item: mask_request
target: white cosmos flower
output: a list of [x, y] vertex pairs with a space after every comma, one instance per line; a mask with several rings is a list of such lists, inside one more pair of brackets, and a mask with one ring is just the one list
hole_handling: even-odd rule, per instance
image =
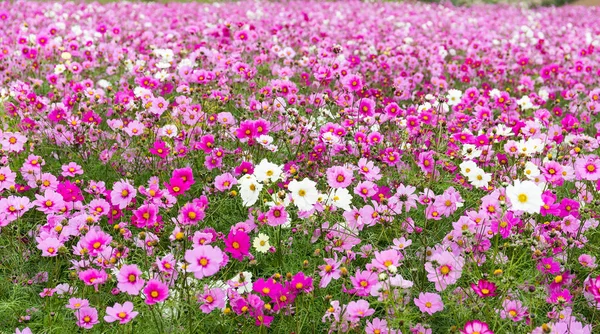
[[529, 97], [530, 96], [523, 96], [522, 98], [517, 101], [517, 103], [521, 108], [521, 109], [525, 110], [534, 108], [534, 106]]
[[496, 128], [496, 133], [500, 136], [504, 136], [506, 137], [511, 136], [513, 135], [512, 128], [506, 127], [506, 126], [502, 124], [498, 124]]
[[268, 252], [271, 246], [269, 242], [269, 238], [270, 237], [265, 234], [261, 233], [259, 233], [257, 237], [254, 238], [253, 242], [253, 246], [256, 250], [258, 252], [263, 254]]
[[540, 175], [540, 171], [538, 167], [533, 163], [529, 161], [525, 165], [524, 173], [525, 175], [528, 179], [533, 180]]
[[228, 282], [239, 294], [248, 293], [252, 291], [252, 274], [253, 273], [244, 271], [238, 274], [231, 278]]
[[482, 153], [482, 151], [478, 149], [475, 145], [469, 144], [464, 144], [462, 148], [462, 154], [468, 159], [472, 159], [480, 157]]
[[274, 182], [278, 180], [283, 172], [282, 167], [270, 162], [264, 159], [255, 167], [254, 171], [254, 175], [257, 181], [261, 182], [265, 182], [267, 180]]
[[459, 166], [461, 171], [460, 171], [463, 176], [468, 177], [473, 174], [473, 172], [479, 169], [478, 165], [474, 162], [470, 160], [466, 161], [463, 161]]
[[448, 100], [447, 104], [450, 106], [453, 106], [459, 104], [461, 100], [462, 95], [462, 91], [455, 89], [450, 89], [448, 92], [447, 96], [446, 96]]
[[65, 65], [61, 64], [57, 64], [59, 65], [56, 65], [54, 69], [54, 73], [58, 75], [64, 72], [65, 72], [66, 68]]
[[294, 203], [300, 211], [308, 211], [312, 209], [314, 205], [317, 201], [319, 194], [316, 188], [316, 182], [312, 181], [305, 177], [302, 181], [292, 180], [288, 185], [288, 189], [291, 193], [292, 198]]
[[244, 175], [238, 180], [238, 184], [240, 189], [240, 194], [242, 198], [244, 206], [248, 207], [254, 205], [258, 199], [263, 186], [256, 178], [255, 176], [251, 175]]
[[489, 183], [491, 180], [491, 174], [486, 172], [482, 169], [478, 167], [468, 176], [468, 178], [470, 183], [474, 186], [479, 188], [483, 187], [487, 187]]
[[506, 195], [511, 203], [511, 211], [515, 211], [520, 210], [529, 213], [539, 213], [541, 206], [545, 204], [542, 199], [542, 189], [532, 181], [523, 181], [515, 180], [514, 185], [510, 185], [506, 187]]
[[544, 148], [542, 140], [538, 138], [530, 138], [525, 141], [524, 140], [520, 140], [517, 144], [517, 148], [519, 152], [527, 156], [532, 156], [533, 154], [541, 152]]
[[328, 132], [324, 132], [321, 136], [321, 139], [326, 143], [332, 145], [330, 144], [335, 144], [339, 142], [340, 140], [340, 138], [334, 134], [330, 133], [332, 132], [326, 131]]
[[351, 209], [350, 205], [352, 200], [352, 196], [349, 191], [345, 188], [338, 188], [330, 194], [327, 200], [326, 205], [333, 205], [349, 212]]
[[273, 143], [273, 137], [272, 137], [268, 135], [261, 135], [257, 138], [257, 142], [263, 146], [263, 147], [268, 146]]
[[177, 136], [178, 132], [178, 130], [176, 126], [171, 124], [168, 124], [164, 126], [159, 130], [159, 135], [161, 136], [165, 136], [171, 138], [173, 138]]

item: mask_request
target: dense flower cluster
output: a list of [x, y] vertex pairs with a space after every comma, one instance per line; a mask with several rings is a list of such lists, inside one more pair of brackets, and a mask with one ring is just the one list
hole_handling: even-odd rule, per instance
[[69, 332], [80, 328], [108, 332], [262, 332], [268, 327], [277, 332], [456, 333], [591, 333], [599, 330], [600, 274], [597, 268], [600, 173], [600, 10], [571, 7], [529, 10], [502, 6], [450, 7], [441, 5], [349, 2], [339, 3], [294, 2], [290, 3], [140, 4], [136, 3], [90, 4], [15, 1], [0, 3], [0, 278], [0, 331], [33, 332]]

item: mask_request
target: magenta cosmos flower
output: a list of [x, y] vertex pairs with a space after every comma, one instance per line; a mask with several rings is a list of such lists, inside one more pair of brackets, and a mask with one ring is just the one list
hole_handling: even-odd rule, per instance
[[107, 315], [104, 318], [105, 321], [111, 323], [118, 320], [120, 324], [125, 324], [129, 322], [138, 315], [138, 312], [133, 311], [134, 305], [129, 301], [122, 304], [117, 303], [112, 307], [107, 307], [106, 312]]
[[187, 270], [194, 273], [194, 276], [199, 279], [213, 275], [219, 271], [224, 255], [220, 248], [207, 245], [200, 245], [191, 250], [187, 250], [185, 254], [185, 261], [189, 263]]
[[152, 305], [161, 302], [167, 299], [169, 295], [169, 291], [167, 285], [160, 281], [155, 279], [151, 279], [153, 280], [149, 280], [146, 286], [143, 290], [146, 297], [145, 304]]
[[100, 270], [92, 268], [79, 272], [79, 278], [87, 285], [93, 286], [97, 289], [99, 285], [105, 283], [108, 278], [107, 274], [104, 270]]
[[462, 331], [461, 329], [461, 334], [493, 334], [495, 333], [491, 330], [490, 330], [488, 325], [484, 322], [477, 320], [473, 320], [467, 322], [464, 327]]
[[432, 314], [437, 312], [443, 310], [444, 306], [442, 299], [440, 295], [435, 293], [420, 293], [418, 298], [414, 298], [414, 302], [417, 307], [419, 307], [420, 311], [424, 313]]
[[483, 297], [483, 298], [496, 296], [496, 290], [497, 288], [495, 284], [491, 282], [481, 279], [480, 279], [477, 284], [471, 283], [471, 287], [475, 292], [478, 296]]
[[233, 258], [242, 261], [245, 256], [249, 255], [250, 241], [250, 237], [245, 232], [239, 231], [230, 231], [225, 241], [226, 246], [225, 251], [229, 252]]

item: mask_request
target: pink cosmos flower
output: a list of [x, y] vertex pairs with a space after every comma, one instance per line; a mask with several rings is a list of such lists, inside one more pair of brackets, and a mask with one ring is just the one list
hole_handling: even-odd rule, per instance
[[89, 301], [86, 299], [74, 298], [70, 298], [69, 300], [69, 304], [65, 305], [67, 306], [65, 307], [73, 310], [77, 310], [84, 307], [88, 307], [89, 305]]
[[419, 323], [409, 329], [412, 334], [431, 334], [433, 333], [431, 329], [432, 328], [426, 327], [422, 324]]
[[156, 205], [152, 204], [144, 204], [133, 212], [135, 219], [133, 225], [139, 228], [151, 227], [157, 222], [158, 216], [158, 209]]
[[62, 196], [65, 202], [74, 202], [81, 201], [84, 199], [80, 188], [76, 184], [71, 182], [68, 180], [58, 184], [56, 191]]
[[135, 197], [137, 193], [136, 189], [130, 184], [127, 182], [122, 180], [115, 183], [111, 192], [110, 197], [112, 205], [118, 206], [121, 210], [127, 207]]
[[388, 334], [389, 330], [387, 322], [385, 319], [375, 318], [371, 321], [367, 320], [365, 329], [365, 333], [368, 334]]
[[328, 258], [324, 258], [325, 264], [318, 267], [320, 270], [319, 275], [321, 276], [321, 280], [319, 284], [319, 288], [324, 288], [328, 286], [332, 279], [338, 280], [341, 276], [340, 268], [343, 261], [338, 261], [337, 257], [337, 253], [335, 253], [335, 259]]
[[399, 213], [403, 212], [408, 212], [412, 209], [417, 208], [416, 202], [418, 198], [415, 192], [416, 188], [412, 186], [405, 186], [404, 184], [400, 184], [397, 189], [396, 195], [392, 197], [389, 201], [390, 205], [394, 206], [396, 211]]
[[550, 191], [546, 191], [542, 193], [542, 199], [544, 203], [541, 207], [540, 210], [540, 214], [543, 216], [550, 215], [554, 215], [558, 216], [560, 213], [560, 205], [556, 203], [555, 203], [557, 199], [556, 195], [554, 194]]
[[77, 319], [77, 326], [87, 329], [91, 329], [95, 324], [99, 323], [97, 310], [95, 308], [87, 307], [81, 307], [75, 311], [75, 315]]
[[508, 300], [503, 301], [502, 306], [503, 308], [500, 312], [500, 317], [504, 319], [510, 319], [516, 322], [523, 320], [524, 318], [528, 316], [527, 308], [523, 306], [523, 304], [518, 300], [510, 300], [506, 299]]
[[587, 156], [576, 159], [574, 167], [575, 171], [577, 177], [584, 180], [595, 181], [600, 179], [600, 158], [597, 156], [592, 154]]
[[339, 166], [334, 166], [327, 169], [326, 173], [329, 186], [333, 188], [345, 188], [349, 186], [352, 182], [352, 171], [345, 167]]
[[379, 167], [375, 166], [374, 162], [370, 161], [369, 161], [365, 158], [361, 158], [358, 162], [357, 167], [358, 165], [358, 170], [363, 177], [368, 181], [375, 181], [381, 179], [382, 176], [381, 176]]
[[214, 184], [216, 189], [222, 192], [223, 191], [229, 190], [233, 187], [232, 186], [237, 184], [237, 179], [234, 178], [232, 174], [228, 173], [227, 173], [219, 175], [215, 179], [215, 180]]
[[175, 196], [179, 196], [183, 195], [186, 191], [190, 189], [190, 186], [183, 181], [179, 179], [174, 179], [172, 178], [169, 182], [164, 184], [168, 191], [170, 195]]
[[402, 261], [403, 256], [400, 252], [394, 249], [390, 249], [383, 251], [379, 252], [379, 251], [375, 252], [375, 257], [372, 262], [373, 267], [382, 270], [389, 270], [389, 267], [392, 266], [398, 267], [400, 259]]
[[11, 169], [7, 166], [3, 167], [0, 167], [0, 191], [7, 189], [9, 189], [15, 185], [15, 179], [17, 174], [16, 173], [11, 171]]
[[591, 324], [585, 325], [582, 323], [573, 319], [569, 321], [561, 321], [553, 325], [551, 334], [593, 334], [592, 330], [593, 328]]
[[464, 262], [462, 258], [456, 256], [449, 252], [445, 251], [434, 254], [431, 256], [430, 261], [425, 264], [425, 268], [428, 274], [427, 276], [429, 281], [435, 283], [436, 291], [443, 291], [447, 286], [455, 283], [460, 278], [462, 271], [462, 267]]
[[444, 309], [444, 305], [441, 297], [439, 294], [431, 293], [420, 293], [418, 298], [414, 298], [414, 302], [417, 307], [419, 307], [420, 311], [424, 313], [427, 313], [431, 315]]
[[491, 330], [490, 330], [488, 325], [484, 322], [477, 320], [473, 320], [467, 322], [464, 327], [461, 331], [461, 334], [493, 334], [495, 333]]
[[145, 301], [147, 305], [152, 305], [165, 300], [169, 297], [169, 290], [166, 284], [156, 279], [150, 279], [143, 290], [143, 292], [146, 297]]
[[44, 288], [42, 292], [39, 294], [41, 298], [50, 297], [52, 297], [56, 291], [54, 289], [48, 288]]
[[195, 182], [195, 181], [191, 167], [184, 167], [186, 168], [175, 169], [172, 174], [170, 181], [176, 180], [181, 181], [181, 183], [189, 189]]
[[368, 296], [370, 293], [372, 288], [378, 281], [378, 274], [367, 270], [363, 271], [357, 270], [354, 276], [350, 278], [350, 280], [353, 286], [352, 292], [359, 296]]
[[133, 264], [129, 265], [126, 264], [121, 267], [117, 275], [117, 279], [118, 283], [117, 286], [120, 291], [127, 293], [131, 295], [138, 295], [140, 291], [143, 287], [146, 281], [141, 278], [142, 272], [137, 265]]
[[113, 307], [107, 307], [106, 311], [106, 315], [104, 318], [105, 321], [111, 323], [118, 320], [120, 324], [125, 324], [129, 322], [138, 315], [139, 312], [133, 311], [134, 307], [133, 303], [127, 300], [124, 304], [115, 303]]
[[371, 308], [369, 302], [365, 300], [361, 299], [357, 301], [351, 301], [347, 306], [346, 310], [348, 317], [351, 321], [357, 321], [362, 318], [368, 317], [373, 314], [374, 314], [375, 310]]
[[110, 210], [110, 205], [106, 200], [102, 199], [93, 199], [88, 205], [91, 214], [97, 216], [104, 216], [109, 214]]
[[433, 155], [434, 155], [434, 151], [428, 151], [426, 152], [422, 152], [419, 154], [417, 164], [421, 169], [424, 173], [429, 174], [433, 172], [435, 167], [435, 163]]
[[46, 189], [43, 196], [38, 194], [35, 195], [36, 199], [32, 204], [36, 205], [38, 210], [46, 214], [57, 213], [64, 208], [65, 204], [62, 196], [58, 193], [51, 189]]
[[167, 273], [172, 273], [175, 269], [175, 259], [173, 254], [168, 254], [161, 258], [157, 258], [157, 259], [155, 263], [158, 267], [159, 271]]
[[307, 293], [313, 290], [313, 281], [312, 277], [308, 276], [306, 276], [303, 272], [299, 272], [295, 275], [294, 275], [290, 283], [289, 284], [290, 288], [295, 291], [301, 291]]
[[358, 195], [364, 199], [367, 200], [373, 196], [377, 193], [377, 185], [374, 183], [370, 181], [365, 181], [358, 183], [354, 189], [354, 193]]
[[56, 238], [52, 237], [47, 237], [38, 243], [37, 248], [41, 250], [42, 252], [42, 256], [49, 257], [53, 257], [58, 255], [58, 249], [64, 245]]
[[288, 214], [283, 205], [276, 205], [272, 207], [271, 207], [267, 213], [266, 215], [267, 217], [267, 224], [270, 226], [279, 226], [284, 224], [287, 223], [288, 219]]
[[566, 217], [570, 215], [576, 218], [580, 217], [579, 216], [579, 211], [580, 205], [578, 201], [573, 200], [569, 198], [563, 198], [560, 203], [559, 209], [560, 211], [560, 216], [562, 217]]
[[217, 247], [206, 245], [202, 245], [193, 248], [192, 250], [186, 250], [185, 259], [189, 264], [187, 270], [194, 273], [194, 276], [199, 279], [213, 275], [218, 272], [224, 259], [224, 253]]
[[587, 254], [583, 254], [579, 256], [578, 261], [583, 267], [585, 267], [593, 269], [597, 267], [596, 262], [595, 264], [596, 259], [594, 256]]
[[4, 151], [11, 152], [18, 152], [23, 151], [24, 145], [27, 141], [27, 137], [22, 135], [19, 133], [8, 132], [4, 132], [2, 136], [0, 136], [0, 146]]
[[109, 245], [113, 238], [108, 234], [99, 229], [95, 228], [89, 231], [80, 241], [81, 246], [92, 256], [98, 256]]
[[357, 92], [361, 90], [363, 88], [363, 84], [362, 79], [358, 76], [353, 74], [345, 77], [343, 81], [344, 87], [346, 89], [349, 91], [353, 92]]
[[221, 309], [225, 307], [225, 300], [226, 294], [222, 289], [218, 288], [208, 288], [206, 285], [204, 288], [204, 292], [198, 295], [198, 302], [201, 303], [200, 310], [201, 308], [202, 312], [207, 314], [212, 312], [215, 309]]
[[140, 122], [136, 120], [133, 120], [124, 128], [123, 129], [128, 135], [132, 137], [137, 136], [141, 136], [146, 128], [143, 123]]
[[83, 167], [74, 162], [70, 162], [70, 163], [61, 167], [62, 169], [62, 173], [61, 175], [65, 177], [74, 177], [77, 175], [81, 175], [84, 173], [82, 168]]

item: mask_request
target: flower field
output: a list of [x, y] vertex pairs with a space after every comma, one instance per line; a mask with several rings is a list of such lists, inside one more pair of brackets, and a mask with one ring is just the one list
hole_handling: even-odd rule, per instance
[[432, 4], [341, 2], [128, 3], [0, 2], [0, 333], [463, 333], [468, 334], [539, 333], [600, 333], [600, 229], [600, 32], [598, 8], [571, 7], [530, 9], [498, 5], [459, 7]]

